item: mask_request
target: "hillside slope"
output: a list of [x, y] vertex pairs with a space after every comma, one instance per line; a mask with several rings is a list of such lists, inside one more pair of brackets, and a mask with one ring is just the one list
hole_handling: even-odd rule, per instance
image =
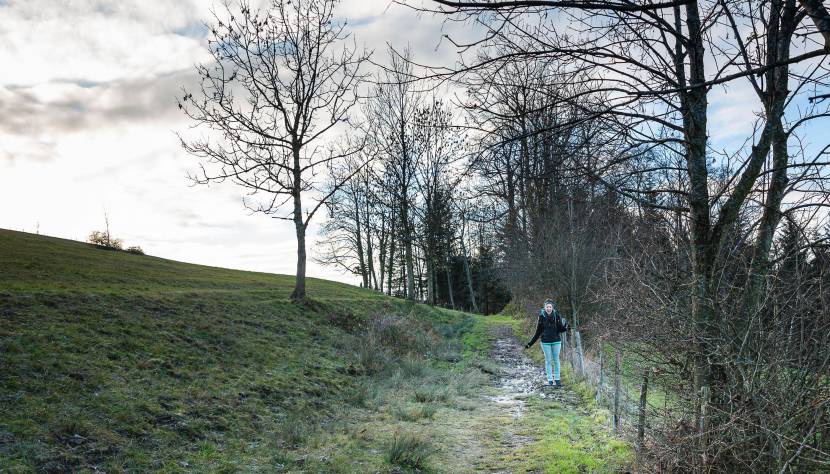
[[[482, 317], [409, 303], [343, 284], [313, 279], [308, 282], [309, 305], [301, 307], [288, 301], [294, 277], [214, 268], [101, 249], [82, 243], [0, 229], [0, 472], [528, 472], [615, 472], [628, 461], [628, 446], [608, 437], [605, 415], [582, 405], [571, 391], [540, 398], [534, 384], [542, 369], [529, 367], [522, 384], [531, 391], [513, 394], [519, 372], [509, 365], [524, 359], [514, 333], [521, 321], [507, 317]], [[506, 359], [491, 352], [498, 345], [512, 355]], [[514, 407], [524, 406], [519, 417]]]
[[[359, 358], [360, 335], [354, 329], [378, 311], [400, 314], [411, 311], [410, 305], [347, 285], [313, 279], [307, 284], [312, 306], [304, 309], [288, 302], [294, 277], [220, 269], [104, 250], [82, 243], [0, 229], [0, 371], [0, 468], [25, 470], [126, 469], [198, 470], [258, 466], [267, 471], [284, 447], [306, 436], [299, 425], [317, 423], [333, 417], [344, 400], [361, 396]], [[414, 317], [450, 321], [454, 315], [421, 308]]]

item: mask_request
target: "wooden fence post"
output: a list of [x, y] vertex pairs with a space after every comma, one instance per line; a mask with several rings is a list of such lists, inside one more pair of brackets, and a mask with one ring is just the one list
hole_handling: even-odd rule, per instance
[[604, 377], [603, 370], [604, 370], [603, 363], [603, 351], [600, 345], [599, 358], [599, 376], [596, 397], [596, 401], [598, 405], [601, 401], [604, 381]]
[[702, 386], [700, 395], [701, 397], [701, 407], [699, 424], [701, 457], [702, 464], [701, 469], [706, 471], [708, 463], [707, 451], [708, 445], [708, 407], [710, 394], [709, 391], [709, 386]]
[[570, 364], [572, 372], [576, 373], [576, 369], [574, 359], [574, 345], [572, 340], [568, 336], [568, 332], [563, 333], [562, 340], [562, 349], [567, 351], [567, 359]]
[[621, 349], [616, 347], [614, 377], [614, 412], [613, 416], [614, 432], [619, 432], [620, 416], [620, 382], [621, 360]]
[[638, 451], [642, 450], [644, 440], [645, 420], [646, 416], [647, 396], [649, 372], [649, 369], [643, 369], [643, 379], [641, 387], [639, 410], [638, 428], [637, 447]]
[[578, 359], [578, 369], [580, 374], [584, 379], [585, 375], [584, 363], [580, 331], [574, 331], [575, 342], [576, 350], [576, 355]]

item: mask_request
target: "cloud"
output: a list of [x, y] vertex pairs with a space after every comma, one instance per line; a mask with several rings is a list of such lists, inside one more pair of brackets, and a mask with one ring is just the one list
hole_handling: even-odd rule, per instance
[[56, 145], [62, 135], [90, 129], [99, 129], [130, 122], [153, 120], [170, 123], [182, 118], [176, 108], [174, 99], [182, 85], [191, 85], [195, 78], [192, 66], [208, 57], [203, 41], [206, 31], [201, 19], [208, 15], [209, 2], [122, 1], [116, 2], [71, 0], [59, 3], [38, 0], [1, 2], [0, 10], [0, 64], [6, 65], [0, 79], [0, 160], [41, 161], [53, 159], [57, 153]]
[[62, 80], [25, 87], [18, 86], [0, 87], [0, 138], [3, 142], [18, 141], [8, 146], [4, 154], [6, 158], [41, 159], [54, 158], [54, 138], [63, 134], [150, 121], [167, 124], [169, 129], [186, 119], [176, 106], [175, 98], [183, 87], [197, 87], [195, 74], [192, 67], [152, 77], [116, 80], [104, 83], [90, 83]]
[[198, 26], [207, 13], [204, 2], [119, 1], [115, 2], [70, 0], [58, 3], [42, 0], [38, 1], [12, 1], [0, 7], [0, 55], [0, 64], [15, 66], [5, 68], [0, 80], [0, 85], [30, 85], [58, 80], [105, 82], [120, 79], [154, 76], [174, 71], [198, 61], [206, 55]]
[[[185, 175], [197, 162], [182, 150], [173, 131], [184, 131], [188, 123], [174, 102], [182, 85], [191, 90], [198, 86], [192, 65], [209, 60], [203, 22], [211, 17], [210, 8], [221, 1], [105, 0], [0, 0], [0, 63], [5, 66], [0, 79], [0, 200], [21, 204], [0, 207], [0, 227], [33, 230], [38, 223], [42, 233], [80, 240], [103, 225], [103, 211], [108, 211], [114, 233], [129, 245], [141, 245], [150, 255], [215, 266], [292, 274], [296, 264], [296, 242], [293, 225], [258, 214], [251, 215], [242, 205], [243, 190], [228, 183], [216, 186], [191, 186]], [[417, 59], [434, 65], [454, 62], [456, 51], [445, 42], [436, 50], [444, 31], [470, 38], [479, 36], [469, 25], [444, 25], [441, 17], [422, 15], [387, 1], [346, 0], [340, 6], [343, 18], [347, 18], [358, 44], [375, 50], [384, 62], [387, 41], [399, 49], [410, 44]], [[309, 275], [356, 283], [356, 278], [317, 264], [309, 256]], [[308, 252], [313, 252], [319, 229], [314, 223], [307, 233]]]

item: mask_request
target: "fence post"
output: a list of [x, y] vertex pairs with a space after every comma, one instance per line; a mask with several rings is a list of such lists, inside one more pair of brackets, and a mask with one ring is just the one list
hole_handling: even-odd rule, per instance
[[601, 401], [602, 396], [601, 396], [603, 388], [604, 381], [603, 366], [603, 351], [600, 345], [599, 358], [599, 377], [596, 396], [596, 402], [598, 406]]
[[643, 369], [643, 379], [641, 387], [639, 410], [639, 412], [637, 446], [638, 451], [641, 451], [643, 447], [645, 424], [647, 400], [648, 381], [649, 375], [649, 369]]
[[619, 432], [620, 416], [620, 384], [621, 350], [617, 346], [615, 356], [614, 381], [614, 412], [613, 416], [614, 432]]
[[585, 376], [584, 362], [580, 332], [578, 331], [574, 331], [576, 351], [576, 353], [578, 360], [578, 367], [580, 375], [584, 378]]
[[701, 407], [699, 424], [700, 436], [700, 446], [701, 452], [702, 470], [705, 470], [708, 464], [707, 452], [708, 444], [708, 415], [709, 391], [709, 387], [705, 385], [701, 387]]
[[574, 359], [574, 345], [572, 340], [568, 336], [568, 332], [564, 333], [562, 338], [563, 346], [562, 345], [563, 350], [567, 350], [567, 359], [570, 364], [572, 372], [576, 373], [576, 369]]

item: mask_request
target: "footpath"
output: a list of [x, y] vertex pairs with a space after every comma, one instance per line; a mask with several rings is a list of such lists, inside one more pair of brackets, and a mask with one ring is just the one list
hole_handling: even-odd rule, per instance
[[561, 388], [546, 386], [543, 367], [528, 357], [528, 352], [522, 350], [523, 341], [518, 341], [509, 325], [494, 325], [489, 329], [491, 342], [489, 357], [495, 364], [494, 384], [473, 398], [475, 407], [460, 417], [450, 417], [434, 421], [435, 427], [445, 443], [440, 456], [444, 458], [443, 467], [455, 472], [523, 473], [530, 472], [627, 472], [625, 465], [631, 451], [626, 444], [613, 438], [608, 431], [607, 414], [582, 400], [574, 388], [567, 383]]

